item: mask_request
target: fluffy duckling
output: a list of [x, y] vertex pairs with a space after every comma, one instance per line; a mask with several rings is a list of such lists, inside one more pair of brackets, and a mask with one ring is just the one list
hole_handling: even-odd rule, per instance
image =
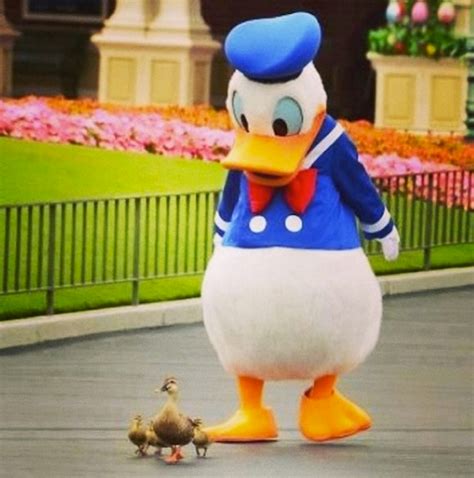
[[[206, 457], [208, 447], [211, 445], [212, 441], [207, 433], [202, 429], [203, 423], [202, 419], [198, 418], [195, 418], [192, 420], [195, 427], [194, 434], [193, 443], [195, 447], [197, 456], [200, 457]], [[200, 454], [200, 450], [203, 450], [203, 455]]]
[[137, 446], [137, 450], [135, 452], [137, 455], [144, 456], [146, 455], [147, 443], [146, 430], [143, 424], [143, 419], [141, 415], [136, 415], [132, 420], [129, 427], [128, 436], [129, 440], [135, 445]]
[[162, 452], [162, 448], [164, 448], [167, 446], [156, 434], [153, 427], [153, 420], [149, 422], [149, 424], [146, 433], [147, 444], [146, 451], [151, 446], [156, 448], [156, 454], [160, 456]]
[[171, 454], [164, 460], [170, 464], [175, 464], [184, 457], [181, 452], [181, 447], [191, 442], [194, 436], [194, 426], [192, 420], [181, 413], [178, 407], [178, 395], [179, 389], [175, 377], [167, 377], [159, 391], [168, 393], [168, 398], [165, 404], [153, 421], [153, 427], [154, 431], [158, 437], [171, 448]]

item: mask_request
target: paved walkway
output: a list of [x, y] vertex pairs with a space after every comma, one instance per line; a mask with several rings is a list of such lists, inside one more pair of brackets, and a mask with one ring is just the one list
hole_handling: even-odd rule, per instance
[[175, 326], [26, 349], [0, 354], [0, 476], [12, 478], [73, 477], [273, 477], [451, 477], [473, 476], [474, 464], [473, 434], [474, 386], [473, 338], [474, 332], [474, 288], [387, 298], [381, 339], [376, 350], [366, 363], [341, 381], [341, 390], [370, 411], [374, 420], [373, 429], [356, 437], [323, 445], [310, 444], [301, 438], [295, 425], [298, 397], [307, 384], [302, 382], [268, 383], [266, 401], [275, 409], [280, 425], [280, 441], [268, 444], [229, 445], [215, 444], [209, 451], [209, 458], [197, 460], [191, 447], [185, 447], [186, 459], [174, 468], [150, 456], [143, 459], [136, 458], [126, 436], [129, 418], [138, 412], [151, 417], [165, 399], [152, 392], [167, 374], [175, 374], [182, 384], [182, 409], [191, 415], [203, 417], [207, 423], [214, 423], [230, 414], [235, 405], [233, 381], [222, 370], [209, 344], [202, 325]]

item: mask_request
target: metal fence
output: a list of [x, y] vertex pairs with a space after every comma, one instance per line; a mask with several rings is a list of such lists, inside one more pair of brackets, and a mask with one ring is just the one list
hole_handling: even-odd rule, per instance
[[[423, 266], [426, 271], [431, 268], [431, 252], [434, 247], [439, 246], [465, 244], [474, 243], [474, 170], [461, 170], [459, 171], [443, 171], [373, 178], [373, 181], [394, 219], [401, 236], [401, 251], [424, 250]], [[362, 241], [367, 254], [380, 253], [380, 245], [375, 241]]]
[[199, 274], [203, 272], [212, 251], [213, 221], [219, 191], [196, 193], [98, 199], [32, 204], [0, 206], [0, 295], [42, 291], [46, 293], [48, 315], [54, 312], [54, 292], [60, 289], [128, 282], [132, 284], [132, 304], [139, 304], [139, 282], [152, 279]]
[[[5, 205], [0, 207], [0, 296], [33, 292], [46, 292], [48, 314], [54, 313], [55, 290], [126, 282], [132, 284], [131, 304], [138, 304], [140, 282], [153, 279], [200, 274], [204, 271], [212, 250], [213, 222], [219, 191], [193, 193], [97, 199], [31, 204]], [[374, 183], [381, 193], [400, 230], [402, 251], [423, 250], [425, 268], [430, 268], [430, 254], [433, 246], [474, 243], [473, 208], [474, 171], [451, 171], [375, 178]], [[378, 254], [381, 248], [375, 241], [363, 242], [367, 254]]]

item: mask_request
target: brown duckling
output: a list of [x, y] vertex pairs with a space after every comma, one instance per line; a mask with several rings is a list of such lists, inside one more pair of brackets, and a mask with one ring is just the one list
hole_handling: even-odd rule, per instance
[[153, 428], [157, 436], [165, 443], [171, 447], [171, 455], [164, 460], [170, 464], [175, 464], [184, 457], [181, 452], [181, 447], [191, 442], [194, 436], [194, 426], [191, 420], [180, 412], [177, 404], [179, 391], [176, 379], [173, 377], [166, 378], [160, 391], [167, 392], [168, 398], [165, 404], [153, 421]]
[[[200, 457], [206, 457], [208, 447], [211, 445], [212, 441], [208, 434], [202, 429], [203, 423], [202, 419], [198, 418], [195, 418], [192, 420], [195, 427], [194, 432], [194, 437], [192, 441], [195, 447], [197, 456]], [[200, 450], [204, 450], [202, 455], [200, 454]]]
[[166, 447], [167, 446], [163, 441], [159, 439], [154, 430], [153, 425], [153, 420], [149, 422], [149, 424], [146, 433], [147, 444], [146, 451], [151, 446], [156, 448], [156, 453], [157, 455], [161, 455], [162, 451], [162, 449]]
[[136, 415], [132, 420], [128, 432], [128, 438], [133, 444], [137, 446], [136, 454], [141, 456], [145, 456], [146, 454], [147, 443], [146, 430], [142, 423], [143, 423], [143, 419], [141, 415]]

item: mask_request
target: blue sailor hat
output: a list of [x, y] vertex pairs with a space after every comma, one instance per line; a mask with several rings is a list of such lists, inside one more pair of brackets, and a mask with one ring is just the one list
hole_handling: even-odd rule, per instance
[[226, 55], [231, 65], [250, 79], [263, 82], [278, 82], [297, 77], [301, 71], [315, 56], [319, 48], [321, 40], [321, 30], [318, 20], [313, 15], [303, 12], [299, 12], [277, 17], [252, 20], [241, 23], [232, 29], [226, 39], [224, 47]]

